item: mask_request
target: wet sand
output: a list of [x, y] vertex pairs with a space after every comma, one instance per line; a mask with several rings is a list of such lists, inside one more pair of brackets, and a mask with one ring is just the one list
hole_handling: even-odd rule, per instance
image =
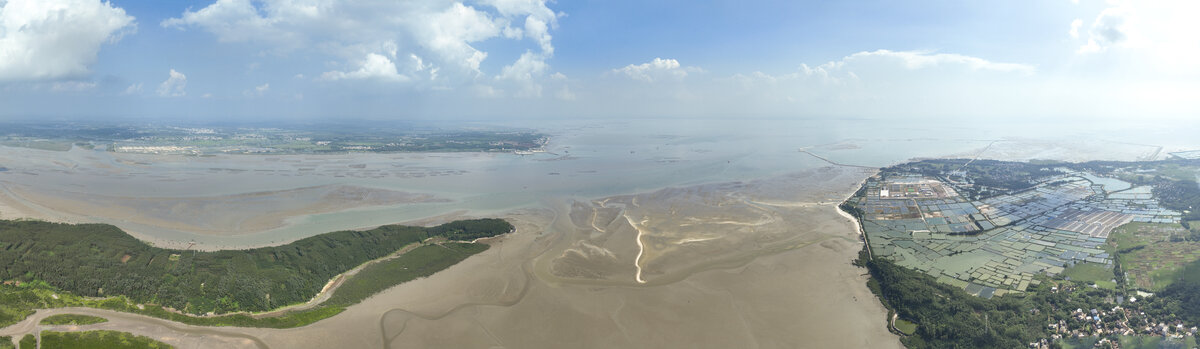
[[[837, 198], [848, 196], [869, 173], [857, 169], [825, 168], [761, 181], [670, 188], [649, 193], [597, 199], [553, 202], [548, 209], [517, 210], [503, 215], [518, 227], [516, 232], [488, 242], [493, 248], [432, 276], [403, 284], [370, 298], [336, 316], [302, 328], [282, 329], [163, 327], [162, 321], [125, 314], [105, 326], [165, 340], [194, 339], [187, 345], [284, 348], [303, 347], [417, 348], [434, 347], [479, 348], [731, 348], [761, 348], [900, 347], [897, 338], [886, 330], [886, 312], [866, 287], [864, 271], [849, 264], [861, 247], [852, 223], [836, 211]], [[646, 267], [645, 284], [636, 281], [634, 263], [638, 260], [637, 231], [621, 215], [634, 215], [650, 229], [642, 236], [651, 246], [641, 263]], [[668, 228], [682, 219], [703, 226], [693, 230]], [[623, 201], [631, 212], [595, 212]], [[610, 223], [592, 225], [593, 215]], [[736, 210], [716, 209], [737, 204]], [[585, 258], [563, 259], [573, 254]]]

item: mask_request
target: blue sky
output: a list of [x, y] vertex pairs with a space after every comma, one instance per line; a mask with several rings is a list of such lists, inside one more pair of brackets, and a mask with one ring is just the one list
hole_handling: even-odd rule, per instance
[[445, 1], [230, 0], [182, 1], [0, 0], [0, 118], [294, 119], [458, 119], [608, 117], [921, 117], [961, 120], [984, 118], [1150, 119], [1189, 120], [1200, 110], [1200, 25], [1195, 25], [1200, 6], [1190, 1], [1111, 1], [1067, 0], [971, 2], [930, 1], [569, 1], [517, 0]]

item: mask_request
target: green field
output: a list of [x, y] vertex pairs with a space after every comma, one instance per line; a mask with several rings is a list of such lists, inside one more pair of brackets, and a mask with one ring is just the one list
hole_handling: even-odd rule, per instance
[[1189, 232], [1181, 224], [1143, 223], [1130, 223], [1113, 230], [1105, 246], [1107, 251], [1118, 255], [1122, 267], [1128, 274], [1129, 285], [1154, 292], [1161, 291], [1175, 281], [1180, 270], [1187, 264], [1200, 259], [1200, 242], [1189, 241], [1184, 238]]
[[[1165, 228], [1182, 227], [1178, 225], [1172, 224], [1138, 223], [1128, 223], [1113, 230], [1110, 234], [1104, 249], [1110, 253], [1114, 253], [1122, 251], [1129, 251], [1136, 248], [1147, 246], [1154, 242], [1157, 242], [1160, 238], [1144, 233], [1147, 230], [1152, 230], [1159, 227]], [[1139, 230], [1144, 231], [1139, 234]]]
[[1115, 276], [1112, 270], [1104, 265], [1093, 263], [1079, 263], [1063, 271], [1063, 275], [1075, 281], [1093, 284], [1106, 289], [1115, 290], [1117, 285], [1113, 280]]
[[1172, 349], [1176, 348], [1180, 349], [1195, 348], [1197, 344], [1195, 337], [1186, 337], [1182, 339], [1170, 339], [1160, 336], [1120, 336], [1118, 342], [1121, 349]]
[[42, 325], [86, 325], [107, 322], [107, 319], [100, 317], [86, 315], [72, 314], [59, 314], [57, 315], [53, 315], [45, 318], [39, 323]]
[[897, 330], [906, 335], [913, 335], [915, 332], [918, 326], [917, 324], [903, 319], [895, 319], [894, 326]]
[[173, 348], [171, 346], [144, 336], [139, 336], [123, 332], [103, 330], [68, 332], [46, 331], [41, 332], [42, 342], [42, 348], [58, 348], [69, 349], [78, 348], [82, 349], [99, 348], [126, 348], [130, 349], [145, 348]]

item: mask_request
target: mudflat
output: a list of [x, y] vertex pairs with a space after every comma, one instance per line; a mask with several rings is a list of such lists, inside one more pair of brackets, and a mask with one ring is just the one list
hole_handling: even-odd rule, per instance
[[[885, 311], [866, 287], [864, 271], [849, 264], [861, 246], [852, 222], [837, 212], [836, 205], [870, 174], [859, 169], [828, 167], [748, 183], [726, 183], [664, 189], [649, 193], [584, 200], [561, 200], [543, 209], [519, 209], [502, 215], [517, 226], [517, 232], [487, 241], [493, 248], [433, 276], [402, 284], [370, 298], [329, 319], [296, 329], [206, 328], [178, 325], [164, 326], [162, 320], [133, 316], [114, 317], [105, 327], [187, 344], [257, 347], [332, 347], [593, 348], [866, 347], [877, 348], [900, 347], [897, 338], [886, 330]], [[593, 223], [592, 216], [608, 223]]]

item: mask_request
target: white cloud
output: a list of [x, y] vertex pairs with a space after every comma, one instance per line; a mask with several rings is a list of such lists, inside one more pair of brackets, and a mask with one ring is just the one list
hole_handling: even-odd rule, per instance
[[682, 79], [687, 77], [689, 73], [694, 73], [703, 72], [703, 70], [697, 67], [683, 67], [676, 59], [668, 59], [656, 58], [649, 62], [635, 65], [631, 64], [621, 68], [613, 69], [613, 73], [623, 74], [632, 79], [651, 83], [665, 79]]
[[[396, 74], [409, 76], [428, 75], [429, 81], [447, 78], [469, 86], [483, 74], [481, 64], [489, 57], [488, 53], [476, 47], [477, 43], [494, 38], [520, 39], [528, 38], [538, 44], [544, 61], [554, 53], [549, 31], [557, 26], [557, 15], [546, 6], [546, 0], [487, 0], [469, 4], [457, 0], [401, 1], [377, 1], [371, 2], [340, 0], [287, 1], [283, 0], [219, 0], [203, 8], [187, 11], [178, 17], [162, 21], [161, 26], [181, 29], [200, 28], [214, 34], [221, 42], [244, 42], [265, 44], [265, 49], [285, 53], [296, 50], [316, 50], [336, 57], [346, 63], [359, 64], [362, 57], [375, 53], [399, 65]], [[396, 61], [397, 57], [416, 57], [412, 66]], [[342, 76], [335, 72], [331, 72], [330, 78]], [[380, 62], [379, 58], [371, 58], [372, 62]]]
[[39, 80], [82, 77], [89, 73], [88, 67], [94, 62], [101, 45], [118, 41], [125, 34], [135, 29], [134, 17], [127, 15], [124, 10], [109, 3], [96, 0], [63, 0], [57, 1], [35, 0], [0, 1], [0, 76], [0, 80], [17, 81]]
[[257, 86], [250, 90], [245, 90], [243, 93], [244, 96], [249, 97], [260, 97], [270, 90], [270, 83], [265, 83], [262, 85]]
[[504, 36], [512, 38], [519, 38], [525, 35], [538, 43], [544, 56], [552, 56], [554, 52], [551, 36], [549, 30], [557, 27], [557, 15], [546, 6], [546, 1], [542, 0], [485, 0], [484, 3], [496, 8], [499, 13], [506, 18], [519, 18], [524, 16], [524, 29], [505, 27]]
[[1029, 104], [1021, 104], [1021, 99], [1030, 97], [1039, 75], [1035, 67], [1024, 64], [996, 61], [962, 54], [913, 51], [874, 50], [854, 53], [820, 64], [799, 64], [796, 70], [779, 74], [753, 72], [724, 77], [712, 77], [711, 73], [692, 74], [683, 63], [669, 59], [660, 59], [616, 69], [610, 72], [629, 79], [609, 80], [610, 84], [599, 90], [593, 85], [588, 91], [589, 97], [573, 104], [604, 103], [595, 101], [621, 100], [620, 105], [593, 105], [589, 107], [611, 113], [650, 113], [668, 115], [738, 115], [809, 116], [870, 115], [907, 116], [996, 115], [1011, 112]]
[[269, 17], [260, 16], [258, 8], [249, 0], [218, 0], [214, 3], [197, 11], [186, 11], [178, 18], [170, 18], [160, 23], [164, 27], [184, 28], [188, 26], [199, 26], [217, 35], [219, 40], [225, 42], [267, 41], [277, 44], [292, 46], [302, 44], [294, 34], [276, 27], [285, 26], [297, 18], [286, 17], [298, 13], [288, 9], [305, 6], [298, 4], [293, 5], [278, 1], [267, 2], [264, 7]]
[[892, 51], [883, 49], [869, 52], [864, 51], [853, 54], [843, 59], [843, 62], [878, 59], [897, 62], [901, 63], [905, 67], [910, 70], [941, 67], [962, 67], [972, 70], [979, 70], [1005, 72], [1034, 73], [1035, 67], [1023, 64], [994, 62], [981, 58], [957, 54], [930, 53], [917, 51]]
[[130, 85], [124, 90], [123, 94], [131, 95], [132, 94], [136, 94], [141, 92], [143, 88], [143, 84], [141, 83], [135, 83]]
[[[1108, 0], [1108, 7], [1098, 14], [1087, 32], [1087, 41], [1076, 50], [1081, 55], [1094, 57], [1087, 61], [1106, 62], [1109, 70], [1121, 70], [1123, 75], [1134, 74], [1144, 76], [1157, 76], [1164, 79], [1183, 79], [1193, 81], [1200, 72], [1200, 41], [1196, 38], [1200, 30], [1200, 21], [1196, 21], [1196, 14], [1200, 13], [1200, 1], [1160, 1]], [[1123, 62], [1118, 65], [1111, 62]]]
[[410, 79], [406, 76], [399, 73], [396, 66], [389, 58], [383, 55], [375, 53], [372, 53], [367, 55], [357, 70], [348, 72], [336, 71], [325, 72], [320, 77], [321, 80], [327, 80], [331, 81], [347, 79], [356, 80], [371, 79], [375, 79], [387, 81], [406, 81]]
[[1128, 38], [1125, 26], [1127, 13], [1123, 8], [1117, 7], [1113, 7], [1104, 10], [1094, 21], [1088, 32], [1088, 40], [1086, 44], [1079, 48], [1078, 52], [1083, 53], [1091, 53], [1102, 52], [1106, 50], [1110, 47], [1121, 43]]
[[436, 66], [435, 68], [432, 63], [427, 63], [420, 57], [415, 54], [410, 54], [410, 58], [414, 64], [412, 70], [415, 73], [424, 72], [428, 70], [429, 80], [436, 80], [439, 70]]
[[540, 97], [542, 93], [542, 86], [535, 80], [545, 74], [548, 68], [541, 55], [527, 51], [523, 54], [514, 63], [503, 68], [501, 74], [495, 78], [499, 80], [507, 80], [515, 83], [519, 86], [519, 90], [516, 95], [520, 97]]
[[959, 78], [972, 79], [982, 73], [997, 73], [1003, 75], [1028, 76], [1035, 72], [1036, 68], [1024, 64], [995, 62], [977, 57], [956, 54], [932, 53], [917, 51], [894, 51], [881, 49], [874, 51], [863, 51], [851, 54], [841, 59], [814, 66], [802, 63], [797, 71], [789, 74], [773, 75], [757, 72], [747, 75], [740, 74], [733, 76], [730, 80], [745, 88], [749, 86], [765, 84], [772, 85], [786, 84], [796, 80], [825, 85], [872, 85], [882, 83], [894, 84], [901, 83], [907, 84], [949, 78]]
[[187, 79], [186, 75], [171, 68], [168, 79], [161, 83], [157, 89], [157, 95], [164, 97], [176, 97], [185, 96], [186, 94], [185, 87], [186, 89]]
[[1079, 30], [1082, 26], [1083, 22], [1082, 19], [1076, 19], [1071, 23], [1070, 27], [1069, 34], [1072, 38], [1079, 38]]
[[487, 14], [460, 3], [454, 3], [451, 7], [442, 12], [434, 14], [417, 29], [417, 36], [422, 43], [447, 60], [457, 63], [472, 71], [479, 72], [479, 67], [482, 61], [487, 58], [487, 53], [472, 47], [470, 43], [484, 40], [500, 35], [501, 27], [491, 20]]

